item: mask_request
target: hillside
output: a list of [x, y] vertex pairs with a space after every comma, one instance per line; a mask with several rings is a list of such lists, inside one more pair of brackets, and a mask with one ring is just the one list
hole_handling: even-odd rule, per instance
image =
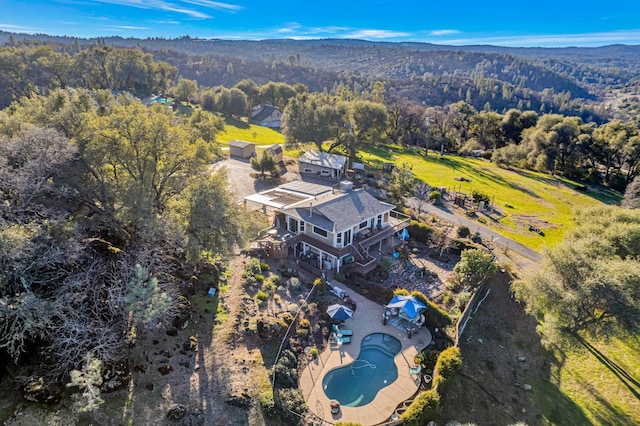
[[[390, 96], [398, 96], [429, 105], [443, 105], [465, 99], [479, 110], [489, 106], [492, 110], [502, 111], [513, 107], [577, 115], [597, 121], [615, 114], [624, 104], [611, 102], [611, 97], [622, 98], [635, 95], [635, 86], [628, 84], [640, 75], [639, 47], [615, 45], [598, 48], [508, 48], [492, 46], [443, 46], [425, 43], [394, 43], [331, 39], [319, 40], [282, 40], [242, 41], [193, 39], [187, 36], [177, 39], [139, 39], [112, 37], [104, 39], [83, 39], [37, 35], [22, 35], [0, 32], [0, 43], [25, 39], [83, 46], [100, 42], [120, 47], [138, 47], [153, 54], [156, 60], [164, 60], [178, 67], [181, 76], [198, 80], [200, 85], [209, 86], [223, 85], [229, 87], [243, 79], [250, 78], [261, 84], [271, 81], [306, 84], [312, 91], [331, 90], [336, 84], [345, 83], [356, 91], [368, 88], [377, 80], [384, 81]], [[621, 119], [632, 114], [623, 112]]]

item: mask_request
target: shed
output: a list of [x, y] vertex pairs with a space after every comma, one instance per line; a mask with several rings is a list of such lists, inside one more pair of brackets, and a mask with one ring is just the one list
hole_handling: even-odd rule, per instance
[[270, 153], [276, 163], [279, 163], [283, 161], [283, 149], [281, 145], [277, 144], [271, 146], [266, 148], [266, 151]]
[[301, 175], [312, 175], [334, 179], [341, 179], [346, 171], [347, 157], [340, 155], [332, 154], [315, 150], [309, 150], [298, 159], [299, 171]]
[[233, 157], [245, 158], [249, 158], [255, 155], [256, 148], [254, 143], [238, 140], [233, 140], [228, 143], [230, 150], [230, 156]]

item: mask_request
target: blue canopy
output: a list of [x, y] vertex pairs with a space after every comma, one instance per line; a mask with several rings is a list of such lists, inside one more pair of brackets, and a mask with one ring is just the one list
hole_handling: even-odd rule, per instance
[[348, 319], [353, 315], [353, 311], [347, 307], [339, 304], [333, 304], [328, 307], [326, 313], [333, 319], [341, 321]]
[[422, 311], [426, 310], [427, 306], [420, 302], [412, 296], [395, 295], [388, 305], [387, 303], [386, 308], [396, 308], [402, 310], [402, 312], [412, 320], [416, 318]]
[[410, 236], [406, 227], [398, 234], [398, 238], [402, 240], [407, 241], [409, 240]]

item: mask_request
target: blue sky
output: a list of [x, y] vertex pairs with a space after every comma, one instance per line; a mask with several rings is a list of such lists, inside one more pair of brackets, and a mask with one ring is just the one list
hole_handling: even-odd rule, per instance
[[505, 46], [597, 46], [609, 44], [640, 44], [640, 0], [577, 0], [540, 0], [533, 2], [459, 0], [455, 1], [403, 0], [328, 0], [221, 1], [201, 0], [0, 0], [0, 30], [19, 32], [90, 37], [117, 35], [124, 37], [160, 37], [173, 38], [188, 34], [193, 37], [234, 39], [311, 38], [354, 38], [378, 41], [418, 41], [442, 44], [489, 44]]

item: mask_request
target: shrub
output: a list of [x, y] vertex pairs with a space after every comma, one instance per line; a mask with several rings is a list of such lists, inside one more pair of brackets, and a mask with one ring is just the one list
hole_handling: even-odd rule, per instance
[[267, 301], [269, 297], [268, 294], [262, 291], [259, 291], [255, 296], [256, 299], [261, 302]]
[[335, 275], [335, 280], [339, 282], [344, 283], [346, 279], [345, 275], [344, 274], [340, 272]]
[[255, 274], [254, 277], [255, 281], [262, 283], [265, 279], [264, 275], [260, 274]]
[[408, 231], [412, 238], [416, 240], [424, 243], [428, 242], [433, 231], [433, 229], [426, 224], [418, 221], [412, 220], [408, 228]]
[[442, 195], [439, 191], [435, 190], [430, 193], [428, 198], [429, 200], [434, 202], [437, 203], [439, 202], [442, 196]]
[[444, 385], [451, 379], [462, 364], [462, 358], [460, 350], [458, 347], [452, 346], [441, 352], [436, 363], [434, 372], [433, 386], [435, 390]]
[[270, 270], [270, 268], [269, 264], [265, 263], [261, 263], [259, 264], [260, 270], [261, 272], [265, 272]]
[[278, 398], [276, 403], [281, 412], [282, 416], [293, 424], [297, 424], [300, 420], [298, 416], [303, 416], [307, 409], [304, 399], [300, 390], [295, 388], [290, 388], [286, 389], [281, 389], [277, 391]]
[[466, 307], [472, 296], [471, 292], [464, 291], [459, 293], [455, 296], [455, 307], [461, 311], [462, 313]]
[[475, 203], [485, 202], [489, 202], [490, 200], [490, 196], [480, 191], [473, 190], [471, 194], [473, 199]]
[[388, 258], [384, 257], [380, 262], [380, 266], [383, 271], [387, 272], [392, 268], [393, 264], [392, 260]]
[[299, 287], [300, 286], [300, 282], [299, 278], [295, 277], [290, 277], [286, 282], [287, 287], [288, 287], [291, 289], [295, 289]]
[[419, 426], [427, 424], [431, 420], [433, 420], [440, 403], [440, 395], [434, 390], [428, 390], [419, 394], [404, 413], [402, 414], [401, 419], [404, 425], [415, 426]]
[[296, 331], [296, 336], [301, 338], [306, 337], [309, 335], [309, 329], [307, 328], [298, 328]]
[[262, 291], [267, 293], [269, 294], [273, 294], [277, 291], [277, 287], [275, 283], [271, 279], [267, 279], [263, 281], [261, 288]]
[[453, 323], [449, 314], [443, 310], [436, 304], [430, 300], [421, 292], [417, 291], [414, 291], [409, 294], [419, 301], [425, 304], [427, 308], [424, 313], [425, 315], [425, 325], [429, 328], [443, 328]]
[[260, 263], [258, 259], [252, 258], [247, 263], [245, 267], [245, 274], [248, 275], [253, 275], [257, 274], [261, 272]]
[[306, 328], [306, 329], [310, 328], [310, 322], [308, 319], [304, 318], [300, 320], [299, 325], [300, 328]]
[[317, 347], [312, 347], [310, 353], [313, 357], [316, 357], [319, 353], [319, 351]]
[[468, 237], [471, 233], [468, 227], [466, 226], [461, 226], [457, 228], [457, 235], [462, 238], [464, 238]]

